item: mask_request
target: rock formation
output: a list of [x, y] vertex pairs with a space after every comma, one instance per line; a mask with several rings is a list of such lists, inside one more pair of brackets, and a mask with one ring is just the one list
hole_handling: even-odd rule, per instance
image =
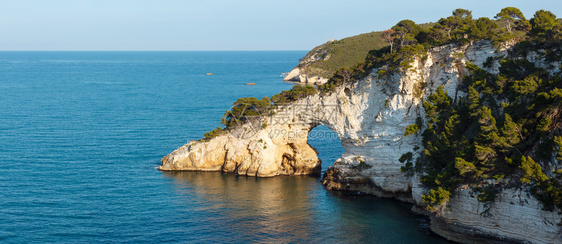
[[328, 79], [317, 75], [315, 76], [310, 76], [303, 72], [300, 67], [296, 67], [290, 72], [288, 74], [284, 79], [284, 81], [288, 81], [297, 82], [310, 85], [315, 85], [319, 86], [324, 84], [328, 82]]
[[328, 78], [318, 75], [312, 75], [307, 73], [306, 71], [309, 65], [317, 61], [322, 60], [328, 60], [331, 56], [329, 52], [330, 50], [327, 46], [327, 44], [334, 42], [337, 40], [332, 39], [324, 44], [317, 47], [308, 53], [306, 55], [301, 61], [297, 67], [296, 67], [285, 76], [284, 80], [289, 81], [302, 83], [310, 85], [316, 85], [320, 86], [328, 82]]
[[[468, 61], [482, 67], [487, 58], [505, 56], [511, 45], [506, 45], [498, 49], [486, 40], [462, 46], [449, 45], [431, 49], [425, 58], [418, 58], [409, 69], [398, 74], [382, 77], [374, 70], [366, 77], [356, 82], [340, 86], [331, 94], [316, 94], [278, 108], [274, 115], [261, 117], [230, 132], [206, 141], [193, 141], [162, 158], [161, 170], [191, 170], [231, 172], [235, 174], [264, 177], [282, 175], [319, 174], [320, 162], [315, 151], [307, 142], [308, 134], [315, 126], [324, 125], [338, 134], [345, 152], [327, 171], [321, 182], [329, 189], [358, 191], [384, 197], [391, 197], [413, 203], [420, 209], [425, 205], [420, 196], [426, 192], [417, 176], [407, 177], [400, 170], [399, 156], [407, 152], [414, 151], [414, 147], [421, 146], [421, 135], [404, 137], [405, 127], [415, 123], [417, 118], [424, 118], [424, 111], [420, 102], [439, 86], [443, 86], [453, 99], [466, 95], [459, 91], [460, 79], [467, 73], [464, 62]], [[540, 203], [528, 193], [520, 189], [508, 189], [501, 192], [494, 202], [480, 204], [468, 188], [459, 188], [445, 210], [436, 215], [427, 212], [432, 218], [432, 229], [437, 233], [452, 240], [464, 242], [481, 241], [484, 236], [487, 240], [518, 241], [537, 243], [562, 243], [561, 215], [553, 212], [543, 211]], [[485, 70], [494, 73], [498, 73], [498, 62]], [[299, 72], [291, 73], [293, 78]], [[540, 59], [532, 61], [540, 63]]]

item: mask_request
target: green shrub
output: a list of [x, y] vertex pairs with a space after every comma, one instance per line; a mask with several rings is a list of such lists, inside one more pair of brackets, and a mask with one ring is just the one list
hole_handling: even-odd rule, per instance
[[449, 200], [451, 196], [451, 193], [447, 190], [446, 190], [441, 187], [436, 188], [438, 189], [430, 189], [429, 193], [422, 195], [422, 200], [428, 204], [426, 208], [429, 211], [435, 211], [444, 206]]
[[417, 124], [414, 124], [407, 126], [404, 135], [406, 138], [409, 135], [413, 134], [417, 134], [419, 132], [420, 128]]
[[217, 127], [217, 128], [208, 132], [204, 134], [204, 138], [205, 140], [209, 140], [223, 133], [223, 129], [219, 127]]
[[356, 165], [352, 165], [350, 168], [352, 169], [361, 171], [367, 169], [372, 168], [372, 165], [368, 164], [364, 161], [360, 159], [357, 161], [360, 162]]
[[271, 101], [268, 97], [264, 97], [260, 100], [254, 97], [244, 97], [239, 99], [233, 103], [233, 107], [228, 111], [225, 112], [224, 116], [221, 120], [221, 123], [225, 125], [227, 129], [238, 124], [244, 123], [248, 121], [253, 118], [258, 118], [262, 116], [267, 116], [271, 115], [273, 106]]

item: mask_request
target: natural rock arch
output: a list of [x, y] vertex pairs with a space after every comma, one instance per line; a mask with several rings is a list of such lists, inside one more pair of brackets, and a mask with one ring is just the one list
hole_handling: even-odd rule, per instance
[[[365, 191], [379, 195], [399, 197], [404, 194], [409, 195], [414, 186], [411, 179], [404, 176], [400, 171], [401, 163], [397, 160], [402, 154], [413, 151], [414, 146], [421, 144], [419, 136], [404, 137], [404, 127], [416, 123], [416, 119], [423, 118], [424, 113], [421, 107], [421, 99], [439, 86], [443, 86], [453, 96], [459, 95], [457, 89], [464, 67], [456, 65], [465, 61], [481, 64], [487, 57], [501, 55], [492, 53], [490, 43], [476, 45], [463, 47], [445, 46], [429, 52], [427, 58], [414, 62], [409, 70], [390, 76], [380, 76], [376, 71], [359, 81], [341, 86], [331, 93], [311, 95], [276, 109], [275, 114], [246, 123], [224, 134], [207, 141], [193, 141], [171, 153], [162, 159], [161, 170], [187, 170], [231, 172], [242, 175], [265, 177], [280, 175], [295, 175], [318, 174], [321, 166], [316, 153], [307, 141], [309, 132], [318, 125], [324, 125], [337, 134], [345, 150], [343, 154], [331, 168], [323, 182], [329, 189], [345, 189]], [[457, 55], [464, 52], [465, 56]]]
[[[277, 109], [276, 114], [244, 125], [208, 141], [192, 141], [163, 158], [160, 170], [179, 170], [222, 171], [251, 176], [266, 177], [278, 175], [295, 175], [318, 174], [320, 164], [316, 153], [307, 142], [308, 134], [315, 126], [322, 124], [337, 133], [345, 150], [342, 156], [328, 170], [322, 182], [327, 188], [359, 191], [385, 197], [392, 197], [424, 206], [421, 196], [427, 191], [416, 177], [407, 178], [400, 170], [399, 156], [407, 152], [414, 152], [414, 157], [420, 154], [413, 148], [421, 144], [421, 135], [404, 136], [405, 127], [415, 123], [418, 118], [424, 118], [421, 100], [441, 85], [454, 98], [465, 95], [457, 89], [466, 70], [463, 64], [467, 61], [496, 74], [499, 66], [497, 62], [488, 68], [483, 65], [486, 60], [496, 60], [507, 55], [508, 45], [498, 48], [486, 40], [463, 46], [448, 45], [431, 49], [424, 58], [415, 60], [409, 69], [394, 75], [382, 77], [375, 71], [361, 80], [338, 87], [333, 93], [312, 95]], [[432, 224], [432, 230], [451, 239], [464, 240], [465, 236], [457, 233], [498, 236], [507, 240], [511, 239], [542, 243], [560, 240], [559, 228], [556, 224], [560, 219], [560, 214], [541, 210], [539, 202], [523, 191], [515, 189], [504, 190], [496, 200], [488, 205], [490, 213], [501, 218], [489, 218], [481, 215], [480, 209], [485, 206], [477, 200], [470, 188], [460, 188], [449, 202], [449, 207], [437, 216], [432, 216], [432, 223], [451, 223], [449, 224]], [[535, 232], [529, 234], [521, 232], [521, 226], [531, 226]], [[537, 65], [541, 65], [541, 60], [533, 60]]]
[[308, 141], [309, 145], [315, 149], [318, 154], [318, 158], [320, 158], [322, 165], [321, 165], [323, 175], [327, 169], [333, 165], [337, 159], [341, 157], [345, 151], [342, 145], [338, 135], [327, 127], [323, 125], [318, 125], [312, 129], [309, 133], [308, 137]]

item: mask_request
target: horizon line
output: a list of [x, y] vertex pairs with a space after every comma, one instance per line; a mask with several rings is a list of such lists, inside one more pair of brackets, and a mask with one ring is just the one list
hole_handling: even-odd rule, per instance
[[225, 51], [258, 51], [256, 52], [263, 51], [309, 51], [311, 50], [301, 49], [303, 50], [291, 49], [282, 50], [280, 49], [273, 49], [267, 50], [269, 49], [257, 50], [239, 50], [235, 49], [231, 50], [224, 49], [216, 50], [36, 50], [30, 49], [32, 50], [27, 50], [21, 49], [23, 50], [0, 50], [0, 52], [99, 52], [136, 52], [145, 52], [143, 51], [150, 52], [183, 52], [181, 51], [188, 52], [196, 52]]

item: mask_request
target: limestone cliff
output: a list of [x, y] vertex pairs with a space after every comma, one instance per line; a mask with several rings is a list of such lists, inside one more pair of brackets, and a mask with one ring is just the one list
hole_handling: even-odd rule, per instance
[[328, 79], [318, 75], [310, 76], [304, 71], [302, 67], [296, 67], [288, 73], [284, 78], [284, 82], [285, 81], [297, 82], [310, 85], [322, 85], [328, 82]]
[[[207, 141], [194, 141], [176, 150], [162, 159], [161, 170], [193, 170], [234, 172], [241, 175], [260, 176], [318, 174], [320, 162], [315, 151], [307, 142], [308, 134], [315, 126], [324, 125], [338, 134], [345, 152], [327, 171], [321, 182], [329, 189], [359, 191], [383, 197], [392, 197], [413, 203], [422, 209], [424, 204], [420, 196], [427, 191], [421, 184], [417, 176], [407, 177], [399, 170], [402, 165], [398, 160], [401, 155], [421, 145], [421, 136], [404, 136], [405, 127], [415, 123], [418, 117], [424, 118], [424, 111], [420, 102], [439, 86], [443, 86], [453, 99], [466, 95], [459, 90], [460, 80], [467, 72], [465, 66], [466, 60], [482, 68], [489, 57], [506, 56], [512, 45], [505, 45], [499, 49], [486, 41], [461, 46], [449, 45], [431, 49], [425, 58], [418, 58], [408, 70], [389, 76], [380, 76], [376, 69], [361, 80], [338, 87], [333, 93], [312, 95], [287, 105], [277, 108], [274, 115], [261, 117], [230, 132]], [[437, 215], [425, 212], [432, 217], [432, 229], [443, 237], [462, 242], [476, 242], [484, 240], [519, 241], [534, 243], [562, 243], [562, 230], [559, 225], [562, 216], [554, 212], [543, 211], [539, 202], [523, 189], [508, 189], [501, 192], [494, 202], [484, 204], [477, 201], [472, 192], [467, 188], [460, 188], [444, 210]], [[484, 69], [490, 72], [498, 73], [498, 62]], [[532, 62], [541, 63], [541, 59], [531, 55]]]
[[315, 48], [306, 54], [300, 61], [299, 65], [287, 74], [284, 79], [286, 81], [298, 82], [311, 85], [321, 85], [325, 84], [328, 80], [328, 78], [321, 74], [311, 74], [314, 73], [323, 73], [321, 72], [314, 72], [313, 68], [309, 66], [314, 63], [320, 61], [328, 61], [331, 57], [329, 44], [336, 41], [332, 39], [326, 43]]
[[[192, 141], [163, 158], [160, 170], [220, 171], [250, 176], [267, 177], [282, 175], [305, 175], [320, 174], [321, 166], [316, 152], [307, 142], [307, 136], [291, 136], [295, 135], [305, 135], [313, 128], [307, 124], [281, 124], [269, 126], [272, 130], [262, 129], [266, 124], [259, 120], [254, 123], [249, 123], [227, 134], [220, 135], [207, 142]], [[273, 135], [274, 129], [284, 134]]]

